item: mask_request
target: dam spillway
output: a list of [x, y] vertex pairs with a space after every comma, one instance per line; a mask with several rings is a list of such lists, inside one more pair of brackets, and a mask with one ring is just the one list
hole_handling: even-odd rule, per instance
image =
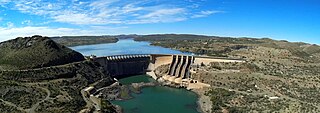
[[190, 77], [189, 74], [190, 67], [193, 62], [194, 62], [194, 58], [193, 56], [177, 55], [172, 55], [172, 61], [169, 67], [169, 70], [167, 74], [173, 76], [175, 76], [177, 78], [182, 78], [182, 79]]

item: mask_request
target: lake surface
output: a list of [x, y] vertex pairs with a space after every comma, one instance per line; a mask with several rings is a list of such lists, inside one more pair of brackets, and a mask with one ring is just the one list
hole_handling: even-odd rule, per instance
[[[200, 113], [196, 110], [197, 106], [196, 102], [197, 100], [197, 95], [193, 92], [182, 89], [171, 88], [169, 87], [158, 86], [154, 87], [150, 87], [142, 88], [142, 93], [138, 94], [131, 94], [134, 98], [129, 100], [117, 101], [113, 101], [112, 103], [119, 105], [124, 109], [124, 113]], [[191, 55], [191, 53], [186, 53], [179, 51], [161, 47], [155, 46], [151, 46], [149, 42], [137, 42], [131, 39], [123, 39], [125, 40], [120, 40], [116, 43], [90, 45], [71, 47], [71, 48], [85, 55], [107, 56], [111, 55], [128, 54], [182, 54]], [[151, 77], [144, 75], [136, 75], [138, 76], [133, 76], [125, 78], [118, 80], [123, 84], [129, 84], [137, 82], [146, 82], [155, 81]]]
[[151, 46], [149, 42], [142, 41], [138, 42], [133, 40], [134, 39], [121, 39], [123, 40], [119, 40], [117, 43], [97, 44], [93, 45], [89, 45], [70, 47], [73, 49], [77, 51], [82, 53], [82, 54], [87, 56], [91, 55], [102, 56], [116, 55], [125, 54], [180, 54], [191, 55], [191, 53], [183, 52], [177, 50], [173, 50], [168, 48], [165, 48], [157, 46]]

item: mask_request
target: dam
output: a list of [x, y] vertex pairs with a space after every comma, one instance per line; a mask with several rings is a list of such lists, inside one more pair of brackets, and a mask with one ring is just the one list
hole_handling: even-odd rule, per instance
[[158, 67], [162, 65], [170, 65], [168, 70], [167, 75], [163, 76], [162, 79], [171, 82], [178, 84], [182, 84], [184, 82], [188, 82], [192, 81], [191, 76], [190, 70], [192, 65], [207, 65], [211, 62], [245, 62], [240, 59], [220, 58], [216, 57], [196, 56], [189, 55], [169, 54], [126, 54], [124, 55], [115, 55], [99, 57], [92, 57], [91, 59], [100, 64], [105, 71], [105, 74], [108, 74], [115, 78], [122, 78], [134, 75], [138, 75], [145, 74], [148, 72], [152, 72]]
[[150, 55], [145, 55], [139, 54], [141, 55], [135, 54], [131, 54], [133, 55], [118, 55], [110, 56], [95, 58], [94, 60], [100, 64], [107, 73], [104, 74], [108, 74], [115, 78], [121, 78], [132, 75], [136, 75], [145, 74], [149, 64], [150, 60]]
[[[187, 56], [191, 57], [194, 53], [183, 52], [157, 46], [153, 46], [148, 42], [138, 42], [131, 39], [123, 39], [116, 43], [104, 44], [89, 45], [72, 47], [73, 49], [78, 51], [87, 56], [89, 56], [93, 54], [97, 56], [97, 57], [92, 56], [91, 58], [101, 64], [100, 68], [104, 68], [106, 74], [110, 70], [115, 70], [111, 72], [114, 73], [113, 77], [120, 78], [118, 83], [125, 84], [122, 80], [128, 80], [126, 84], [131, 84], [132, 78], [142, 80], [146, 78], [150, 79], [150, 76], [141, 76], [140, 73], [151, 75], [156, 68], [162, 65], [167, 65], [168, 69], [175, 70], [173, 67], [174, 63], [173, 59], [179, 56]], [[196, 101], [197, 101], [197, 95], [192, 92], [187, 90], [183, 88], [174, 88], [168, 87], [158, 86], [156, 87], [150, 87], [142, 88], [143, 93], [139, 94], [133, 94], [133, 99], [122, 101], [124, 100], [114, 101], [112, 103], [119, 105], [123, 108], [125, 113], [134, 113], [138, 112], [143, 113], [168, 113], [172, 112], [179, 113], [198, 113]], [[207, 65], [211, 62], [232, 62], [221, 58], [212, 58], [197, 56], [193, 56], [193, 62], [190, 62], [191, 67], [198, 65]], [[90, 100], [97, 105], [99, 105], [99, 100], [101, 93], [92, 91], [95, 89], [99, 92], [99, 87], [94, 86], [93, 90], [90, 88], [82, 90], [81, 93]], [[127, 63], [128, 64], [136, 62], [140, 62], [141, 63], [133, 67], [137, 69], [140, 71], [122, 72], [132, 67], [127, 66], [121, 66], [116, 64], [117, 62], [123, 65]], [[185, 79], [190, 78], [193, 72], [192, 70], [187, 70]], [[167, 75], [169, 79], [169, 77], [175, 78], [171, 75]], [[157, 78], [158, 80], [166, 77], [160, 77], [162, 78]], [[171, 109], [173, 105], [176, 109]], [[120, 67], [123, 69], [114, 69]], [[151, 80], [155, 79], [157, 77], [153, 77]], [[101, 108], [98, 106], [94, 106], [98, 108], [96, 109]], [[190, 87], [194, 84], [189, 84]], [[169, 74], [168, 72], [164, 74]]]

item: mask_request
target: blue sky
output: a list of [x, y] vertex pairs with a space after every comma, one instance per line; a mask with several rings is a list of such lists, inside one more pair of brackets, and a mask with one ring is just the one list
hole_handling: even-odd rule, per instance
[[198, 34], [220, 36], [269, 38], [281, 40], [298, 41], [320, 44], [320, 0], [0, 0], [0, 41], [11, 39], [20, 36], [30, 36], [36, 34], [48, 36], [77, 35], [105, 35], [128, 34], [144, 34], [167, 33], [175, 33]]

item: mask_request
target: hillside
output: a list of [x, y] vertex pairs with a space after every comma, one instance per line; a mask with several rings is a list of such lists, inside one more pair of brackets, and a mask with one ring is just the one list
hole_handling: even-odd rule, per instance
[[134, 41], [169, 41], [186, 40], [203, 40], [212, 38], [209, 36], [200, 35], [184, 34], [155, 34], [153, 35], [141, 35], [137, 37], [135, 37]]
[[[53, 113], [67, 113], [88, 112], [94, 112], [97, 110], [81, 91], [83, 91], [86, 87], [93, 86], [96, 88], [101, 88], [109, 86], [115, 82], [107, 72], [100, 67], [100, 65], [93, 61], [84, 59], [83, 55], [66, 47], [56, 43], [52, 40], [46, 37], [36, 36], [31, 37], [19, 38], [0, 43], [0, 66], [3, 70], [0, 70], [0, 113], [42, 113], [46, 112]], [[118, 109], [106, 99], [101, 99], [100, 106], [102, 112], [107, 113], [113, 113]]]
[[200, 55], [219, 56], [235, 56], [230, 52], [237, 50], [254, 48], [255, 47], [262, 47], [278, 49], [285, 49], [291, 52], [296, 57], [302, 58], [306, 61], [311, 60], [317, 60], [312, 57], [318, 57], [320, 53], [320, 46], [317, 45], [298, 42], [290, 42], [282, 40], [274, 40], [267, 38], [257, 39], [259, 38], [241, 38], [223, 37], [211, 36], [195, 35], [173, 34], [162, 34], [160, 35], [145, 35], [135, 38], [136, 41], [148, 41], [152, 42], [152, 45], [165, 47], [179, 50], [188, 52], [192, 52]]
[[49, 37], [53, 40], [58, 43], [69, 47], [74, 46], [87, 45], [94, 44], [111, 43], [116, 43], [118, 41], [118, 37], [121, 37], [119, 36], [64, 36], [60, 37]]
[[241, 38], [221, 37], [207, 36], [207, 38], [201, 38], [204, 36], [176, 35], [169, 34], [167, 35], [147, 35], [134, 39], [141, 41], [150, 41], [152, 45], [160, 46], [195, 53], [200, 55], [217, 56], [221, 56], [244, 59], [246, 63], [210, 63], [209, 65], [193, 66], [192, 70], [196, 72], [191, 74], [192, 78], [211, 85], [211, 88], [207, 89], [205, 95], [212, 100], [211, 109], [204, 112], [213, 112], [217, 113], [222, 112], [240, 113], [255, 112], [273, 112], [290, 113], [294, 112], [301, 113], [313, 113], [320, 112], [320, 103], [319, 99], [320, 85], [320, 46], [312, 44], [292, 42], [281, 40], [274, 40], [267, 38], [260, 39], [254, 38]]
[[44, 67], [59, 65], [64, 64], [81, 61], [84, 60], [84, 56], [77, 52], [55, 42], [47, 37], [37, 36], [31, 36], [33, 37], [18, 38], [0, 43], [0, 70], [26, 69]]
[[[0, 113], [26, 113], [42, 113], [46, 112], [51, 113], [76, 113], [82, 110], [90, 110], [95, 111], [91, 104], [86, 101], [81, 94], [80, 91], [88, 86], [95, 84], [100, 84], [102, 85], [96, 88], [99, 88], [108, 86], [114, 82], [112, 78], [108, 75], [105, 75], [100, 67], [93, 62], [89, 61], [84, 61], [80, 62], [72, 63], [64, 65], [54, 66], [47, 68], [42, 68], [26, 70], [6, 71], [0, 72]], [[115, 108], [109, 103], [106, 105], [111, 107], [104, 109], [108, 113], [114, 113], [116, 108]], [[107, 100], [103, 100], [107, 102]]]

